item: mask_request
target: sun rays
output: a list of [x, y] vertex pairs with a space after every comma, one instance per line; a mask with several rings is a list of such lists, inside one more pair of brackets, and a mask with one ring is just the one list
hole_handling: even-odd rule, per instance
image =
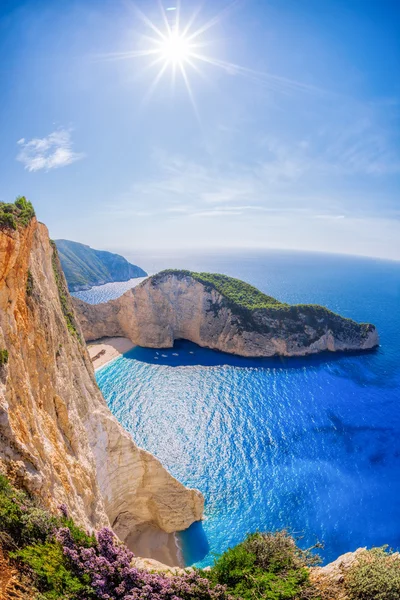
[[195, 74], [206, 78], [206, 69], [212, 67], [224, 71], [227, 75], [243, 77], [266, 88], [271, 92], [290, 94], [294, 92], [323, 93], [318, 88], [290, 79], [245, 67], [235, 63], [223, 60], [210, 54], [212, 43], [210, 32], [223, 21], [238, 4], [237, 0], [228, 4], [223, 10], [209, 19], [202, 22], [200, 16], [200, 8], [196, 9], [189, 19], [185, 21], [181, 18], [180, 4], [173, 6], [163, 6], [162, 0], [158, 0], [160, 14], [158, 20], [152, 19], [136, 6], [132, 5], [134, 12], [145, 28], [137, 32], [136, 43], [141, 44], [138, 49], [104, 55], [100, 58], [107, 60], [137, 60], [143, 63], [142, 68], [137, 72], [141, 74], [150, 70], [156, 72], [142, 102], [147, 103], [164, 77], [170, 77], [172, 90], [174, 91], [178, 76], [183, 81], [196, 115], [199, 119], [199, 112], [191, 85], [191, 77]]

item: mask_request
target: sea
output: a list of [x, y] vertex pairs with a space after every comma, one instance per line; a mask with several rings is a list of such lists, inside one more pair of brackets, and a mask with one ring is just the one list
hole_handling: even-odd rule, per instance
[[[205, 519], [178, 535], [186, 565], [209, 566], [216, 556], [244, 539], [249, 532], [286, 529], [295, 535], [303, 548], [322, 543], [320, 551], [324, 564], [360, 547], [381, 546], [400, 547], [400, 262], [344, 256], [276, 251], [219, 253], [209, 252], [197, 253], [125, 255], [151, 273], [169, 267], [224, 273], [248, 282], [285, 303], [318, 303], [357, 321], [375, 323], [380, 335], [380, 348], [366, 353], [341, 354], [325, 353], [314, 357], [258, 359], [240, 358], [202, 348], [182, 339], [171, 349], [145, 349], [137, 347], [96, 372], [97, 381], [112, 412], [139, 445], [154, 454], [175, 477], [185, 485], [199, 489], [205, 496]], [[76, 294], [92, 304], [117, 297], [137, 281], [106, 285]]]

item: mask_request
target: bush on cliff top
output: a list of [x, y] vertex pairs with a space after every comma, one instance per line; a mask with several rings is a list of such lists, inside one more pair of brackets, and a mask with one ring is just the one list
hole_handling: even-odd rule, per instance
[[16, 230], [19, 225], [24, 227], [28, 225], [31, 219], [36, 215], [32, 204], [23, 196], [18, 196], [14, 203], [8, 203], [0, 202], [0, 229], [11, 229]]
[[319, 557], [312, 552], [313, 549], [301, 550], [296, 544], [294, 538], [285, 531], [280, 531], [272, 533], [257, 533], [249, 535], [245, 541], [228, 550], [216, 560], [214, 566], [207, 575], [213, 583], [218, 583], [226, 586], [229, 593], [235, 598], [246, 600], [305, 600], [318, 599], [318, 593], [309, 581], [309, 572], [307, 567], [319, 563]]
[[349, 570], [345, 577], [345, 587], [350, 600], [391, 600], [400, 599], [400, 555], [390, 550], [385, 546], [380, 548], [375, 548], [361, 553]]

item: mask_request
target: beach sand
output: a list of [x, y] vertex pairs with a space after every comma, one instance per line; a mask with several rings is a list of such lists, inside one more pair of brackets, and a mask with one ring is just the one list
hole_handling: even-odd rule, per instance
[[125, 541], [128, 547], [137, 556], [152, 559], [170, 567], [183, 567], [183, 558], [177, 544], [175, 534], [164, 532], [155, 526], [149, 525], [142, 525], [135, 533], [130, 535]]
[[112, 338], [104, 338], [90, 342], [87, 345], [90, 357], [94, 366], [95, 370], [103, 366], [118, 357], [132, 349], [134, 346], [128, 338], [122, 337], [114, 337]]

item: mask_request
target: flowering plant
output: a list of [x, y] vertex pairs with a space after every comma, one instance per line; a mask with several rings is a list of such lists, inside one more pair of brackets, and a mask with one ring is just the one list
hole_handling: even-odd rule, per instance
[[77, 575], [83, 577], [89, 577], [90, 584], [96, 596], [101, 600], [229, 600], [224, 586], [219, 585], [214, 586], [197, 572], [190, 572], [183, 575], [169, 577], [165, 575], [139, 570], [132, 565], [134, 555], [127, 547], [119, 543], [111, 530], [106, 528], [99, 531], [94, 545], [90, 547], [83, 547], [76, 544], [68, 527], [61, 527], [56, 534], [56, 539], [62, 546], [64, 554], [69, 560]]

